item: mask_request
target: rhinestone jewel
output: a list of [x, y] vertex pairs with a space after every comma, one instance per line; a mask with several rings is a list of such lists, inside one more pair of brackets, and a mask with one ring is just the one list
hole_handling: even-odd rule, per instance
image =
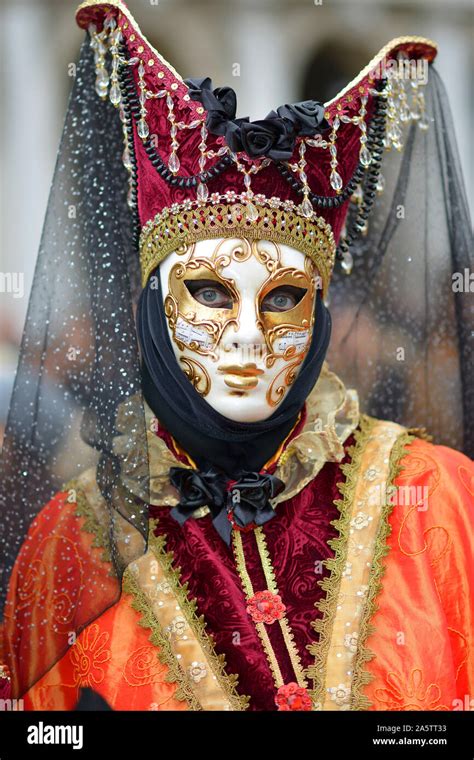
[[137, 129], [139, 137], [143, 139], [147, 138], [149, 134], [149, 130], [147, 122], [143, 118], [138, 121], [138, 125]]
[[343, 184], [342, 179], [338, 172], [334, 170], [331, 173], [330, 178], [330, 182], [331, 186], [336, 192], [340, 192], [342, 189]]
[[121, 101], [121, 93], [120, 88], [117, 83], [113, 83], [110, 89], [110, 95], [109, 95], [111, 103], [115, 106], [119, 105]]
[[207, 185], [203, 183], [199, 183], [197, 190], [197, 197], [198, 201], [203, 202], [207, 200], [209, 193]]
[[175, 174], [179, 171], [180, 165], [180, 163], [176, 153], [172, 152], [170, 156], [168, 164], [170, 171], [174, 173]]
[[371, 161], [371, 155], [368, 149], [364, 146], [360, 152], [359, 160], [362, 165], [362, 166], [367, 167], [370, 165]]
[[301, 212], [302, 215], [308, 218], [312, 217], [314, 212], [313, 207], [308, 197], [305, 197], [303, 201], [300, 205], [299, 208]]

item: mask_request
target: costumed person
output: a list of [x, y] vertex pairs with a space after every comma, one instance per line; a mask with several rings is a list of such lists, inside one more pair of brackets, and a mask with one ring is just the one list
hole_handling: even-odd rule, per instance
[[[336, 97], [324, 106], [315, 100], [283, 105], [258, 122], [236, 116], [236, 93], [205, 78], [184, 81], [148, 43], [123, 2], [87, 0], [77, 11], [77, 23], [87, 32], [68, 109], [34, 281], [4, 445], [2, 496], [4, 603], [2, 630], [3, 695], [24, 699], [25, 710], [74, 710], [83, 688], [93, 691], [115, 710], [465, 710], [465, 695], [474, 694], [473, 609], [473, 471], [472, 310], [468, 292], [453, 283], [471, 264], [469, 222], [446, 94], [432, 63], [436, 44], [419, 37], [396, 38]], [[327, 360], [332, 312], [334, 326], [333, 357]], [[54, 379], [55, 399], [43, 391]]]

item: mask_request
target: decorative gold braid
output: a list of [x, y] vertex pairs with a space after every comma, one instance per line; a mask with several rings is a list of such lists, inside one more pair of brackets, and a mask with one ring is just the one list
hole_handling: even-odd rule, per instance
[[[250, 697], [246, 695], [240, 695], [237, 690], [238, 680], [238, 675], [227, 673], [225, 654], [216, 654], [213, 639], [207, 631], [204, 615], [198, 615], [196, 611], [197, 603], [195, 599], [189, 599], [188, 592], [188, 582], [181, 584], [181, 567], [173, 568], [174, 552], [166, 552], [167, 535], [155, 536], [150, 521], [149, 542], [149, 547], [153, 552], [160, 563], [166, 578], [172, 587], [183, 613], [197, 640], [208, 658], [218, 682], [225, 693], [233, 709], [239, 711], [244, 711], [248, 708]], [[155, 527], [159, 521], [155, 519], [154, 523]]]
[[[294, 636], [286, 616], [285, 616], [277, 622], [279, 622], [282, 633], [296, 678], [298, 685], [307, 689], [307, 682], [304, 676], [304, 672], [294, 639]], [[260, 527], [255, 530], [255, 536], [258, 550], [268, 589], [273, 593], [279, 595], [279, 592], [263, 528]]]
[[[234, 530], [232, 538], [236, 566], [247, 600], [254, 595], [254, 590], [246, 565], [241, 534], [239, 530]], [[275, 685], [277, 689], [284, 684], [284, 682], [275, 653], [272, 646], [265, 627], [264, 623], [256, 623], [255, 626], [260, 639], [272, 673]]]
[[234, 530], [232, 536], [236, 565], [246, 596], [249, 598], [254, 595], [254, 590], [246, 565], [241, 534], [239, 530]]
[[377, 421], [366, 415], [361, 415], [359, 428], [354, 432], [355, 443], [346, 450], [351, 459], [349, 463], [340, 465], [340, 469], [345, 476], [345, 481], [337, 484], [342, 497], [334, 502], [340, 513], [340, 517], [330, 523], [338, 530], [339, 536], [327, 542], [334, 553], [334, 557], [323, 561], [323, 565], [331, 572], [329, 576], [317, 582], [326, 593], [325, 597], [315, 603], [315, 607], [322, 613], [322, 617], [310, 623], [319, 636], [319, 640], [306, 648], [315, 657], [314, 664], [307, 669], [306, 676], [314, 682], [311, 692], [313, 707], [322, 706], [327, 660], [342, 574], [346, 560], [352, 503], [360, 469], [361, 459], [366, 443]]
[[[385, 567], [383, 561], [389, 550], [387, 540], [391, 533], [389, 519], [394, 507], [393, 499], [389, 499], [387, 503], [383, 504], [380, 516], [380, 521], [375, 541], [374, 553], [369, 577], [367, 597], [359, 628], [357, 652], [354, 661], [351, 695], [351, 710], [368, 710], [371, 706], [371, 702], [363, 693], [363, 687], [374, 678], [365, 668], [365, 664], [376, 656], [366, 645], [367, 638], [375, 631], [374, 625], [370, 622], [378, 608], [376, 599], [382, 588], [382, 578], [385, 572]], [[390, 486], [393, 486], [395, 479], [404, 467], [400, 461], [406, 454], [405, 447], [417, 437], [422, 437], [426, 439], [426, 430], [418, 428], [411, 428], [398, 436], [391, 449], [389, 467], [389, 474], [387, 480], [387, 493], [391, 493]]]
[[278, 661], [270, 640], [264, 624], [263, 622], [257, 622], [255, 625], [257, 632], [259, 636], [269, 664], [273, 676], [276, 689], [278, 689], [284, 685], [284, 680], [279, 666]]
[[[77, 481], [73, 479], [64, 486], [63, 492], [69, 492], [74, 491], [76, 508], [75, 515], [84, 519], [81, 529], [88, 533], [94, 535], [92, 546], [103, 549], [101, 559], [102, 561], [110, 564], [112, 561], [110, 545], [110, 539], [108, 534], [107, 527], [101, 524], [98, 519], [86, 496], [79, 486]], [[112, 568], [109, 574], [115, 575]]]
[[182, 210], [177, 213], [158, 214], [143, 227], [140, 237], [140, 262], [143, 288], [151, 273], [166, 256], [181, 246], [205, 239], [227, 238], [241, 237], [252, 240], [271, 240], [278, 243], [285, 243], [308, 255], [315, 263], [322, 281], [323, 293], [326, 293], [335, 259], [335, 244], [331, 226], [320, 216], [312, 220], [299, 215], [294, 211], [277, 209], [264, 206], [256, 202], [252, 202], [259, 214], [258, 220], [248, 219], [245, 205], [241, 203], [206, 205], [189, 210]]
[[123, 576], [122, 587], [123, 591], [132, 597], [131, 607], [142, 615], [138, 623], [141, 627], [151, 629], [149, 640], [157, 649], [157, 655], [160, 661], [169, 668], [165, 681], [172, 682], [179, 684], [172, 697], [180, 701], [186, 701], [191, 710], [199, 711], [203, 709], [193, 690], [191, 681], [181, 667], [171, 648], [169, 639], [164, 634], [161, 626], [154, 614], [148, 601], [130, 572], [126, 569]]

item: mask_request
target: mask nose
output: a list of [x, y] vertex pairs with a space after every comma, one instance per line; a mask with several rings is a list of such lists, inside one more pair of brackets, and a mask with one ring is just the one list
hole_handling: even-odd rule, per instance
[[240, 314], [238, 328], [234, 325], [229, 325], [222, 337], [222, 345], [225, 352], [232, 352], [234, 356], [238, 354], [239, 363], [259, 363], [265, 352], [265, 342], [263, 333], [257, 324], [258, 315], [256, 309], [255, 296], [252, 297], [248, 296], [242, 298], [241, 310]]

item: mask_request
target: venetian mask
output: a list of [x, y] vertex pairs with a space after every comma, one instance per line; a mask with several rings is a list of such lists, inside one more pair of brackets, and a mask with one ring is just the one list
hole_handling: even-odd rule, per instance
[[194, 387], [216, 411], [230, 419], [243, 422], [261, 421], [271, 416], [284, 399], [296, 377], [308, 351], [314, 326], [315, 303], [318, 280], [316, 268], [311, 259], [296, 249], [269, 241], [226, 238], [200, 241], [168, 255], [159, 268], [167, 324], [177, 361]]

